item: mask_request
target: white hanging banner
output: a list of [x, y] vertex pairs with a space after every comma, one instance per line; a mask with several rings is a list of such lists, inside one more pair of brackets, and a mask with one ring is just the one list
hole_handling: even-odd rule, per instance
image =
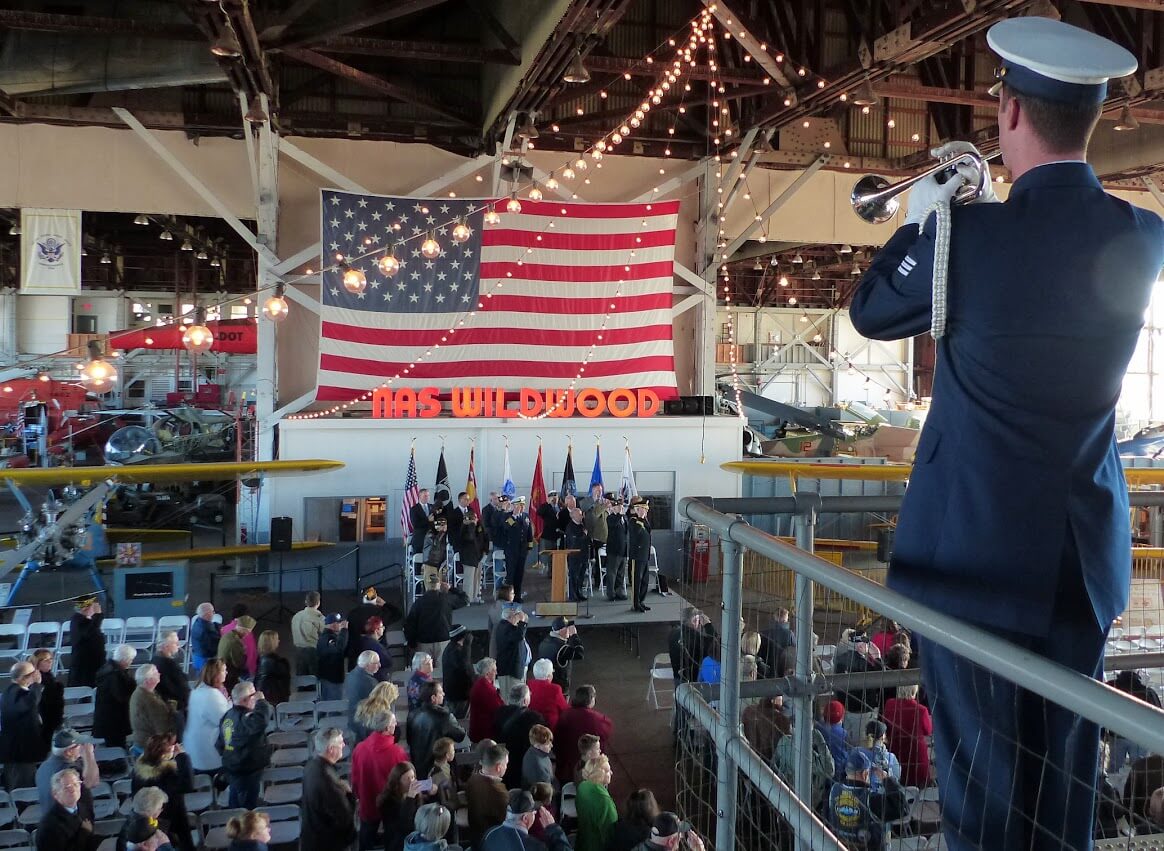
[[39, 208], [22, 208], [21, 213], [21, 292], [25, 294], [40, 294], [53, 295], [76, 294], [81, 292], [81, 264], [82, 232], [81, 211]]

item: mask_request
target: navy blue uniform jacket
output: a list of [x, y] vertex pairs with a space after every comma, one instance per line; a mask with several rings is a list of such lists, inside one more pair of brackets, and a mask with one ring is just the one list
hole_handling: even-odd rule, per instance
[[[1079, 569], [1101, 630], [1126, 608], [1130, 585], [1130, 531], [1126, 485], [1114, 443], [1114, 411], [1154, 283], [1164, 261], [1164, 227], [1159, 216], [1106, 194], [1087, 163], [1067, 162], [1038, 166], [1017, 179], [1006, 202], [953, 208], [946, 334], [938, 342], [932, 406], [922, 433], [898, 526], [888, 584], [917, 601], [989, 626], [1040, 636], [1047, 631], [1061, 569]], [[850, 315], [857, 331], [871, 339], [892, 340], [920, 334], [930, 329], [934, 216], [919, 235], [918, 225], [902, 226], [879, 253], [855, 293]], [[1079, 554], [1064, 565], [1064, 553], [1072, 553], [1070, 535]]]

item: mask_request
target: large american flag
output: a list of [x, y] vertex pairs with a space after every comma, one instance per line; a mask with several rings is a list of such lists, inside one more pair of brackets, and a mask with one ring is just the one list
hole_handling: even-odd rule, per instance
[[[449, 388], [459, 386], [566, 388], [586, 362], [579, 388], [652, 388], [664, 399], [676, 396], [672, 334], [672, 276], [678, 201], [643, 204], [588, 204], [522, 200], [521, 213], [504, 213], [504, 198], [499, 204], [501, 224], [484, 226], [484, 200], [424, 199], [322, 191], [323, 276], [318, 400], [347, 401], [409, 369], [393, 386]], [[355, 295], [344, 289], [337, 253], [366, 274], [365, 292]], [[383, 276], [376, 262], [391, 248], [401, 267], [394, 277]], [[441, 255], [429, 261], [420, 253], [421, 243], [429, 232], [440, 242]], [[471, 229], [471, 237], [459, 246], [451, 238], [452, 226], [462, 217]]]

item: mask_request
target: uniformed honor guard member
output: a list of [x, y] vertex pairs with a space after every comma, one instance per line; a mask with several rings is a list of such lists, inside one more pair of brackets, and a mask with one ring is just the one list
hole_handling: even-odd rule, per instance
[[[1131, 74], [1138, 63], [1127, 50], [1092, 33], [1049, 19], [1022, 16], [993, 25], [986, 40], [1001, 59], [997, 85], [999, 145], [1014, 182], [1006, 202], [957, 205], [951, 210], [945, 334], [939, 334], [933, 396], [900, 515], [888, 585], [913, 599], [971, 621], [1034, 653], [1092, 677], [1100, 674], [1107, 630], [1127, 606], [1130, 589], [1129, 513], [1125, 481], [1114, 442], [1115, 406], [1164, 257], [1164, 225], [1158, 215], [1106, 194], [1084, 157], [1111, 78]], [[1096, 725], [956, 656], [927, 634], [922, 655], [923, 681], [934, 708], [934, 735], [945, 839], [954, 851], [1091, 847], [1100, 730]], [[851, 318], [858, 332], [872, 339], [904, 339], [931, 330], [936, 223], [930, 207], [950, 200], [960, 181], [938, 182], [934, 174], [913, 187], [906, 221], [872, 262], [851, 303]], [[934, 153], [965, 151], [969, 146], [955, 142]]]
[[532, 525], [524, 509], [526, 500], [525, 496], [518, 496], [510, 504], [512, 510], [499, 526], [502, 548], [505, 554], [506, 574], [507, 583], [514, 588], [514, 602], [518, 603], [522, 602], [522, 586], [526, 561], [534, 541]]
[[648, 589], [649, 572], [648, 568], [651, 544], [651, 530], [647, 517], [650, 505], [648, 500], [641, 496], [634, 496], [630, 502], [632, 514], [628, 521], [628, 558], [632, 603], [632, 609], [637, 612], [645, 612], [651, 609], [644, 602]]

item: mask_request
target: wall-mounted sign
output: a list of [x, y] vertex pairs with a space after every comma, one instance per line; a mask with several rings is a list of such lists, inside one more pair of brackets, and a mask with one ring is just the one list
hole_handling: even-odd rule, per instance
[[[524, 388], [514, 394], [502, 388], [470, 387], [452, 389], [449, 401], [449, 411], [454, 418], [498, 417], [536, 417], [549, 411], [549, 417], [566, 418], [578, 415], [592, 418], [608, 415], [620, 418], [654, 416], [662, 407], [656, 391], [647, 388], [602, 390], [591, 388], [576, 390], [541, 390]], [[372, 418], [435, 418], [441, 414], [443, 408], [440, 390], [429, 388], [377, 389], [372, 398]]]

